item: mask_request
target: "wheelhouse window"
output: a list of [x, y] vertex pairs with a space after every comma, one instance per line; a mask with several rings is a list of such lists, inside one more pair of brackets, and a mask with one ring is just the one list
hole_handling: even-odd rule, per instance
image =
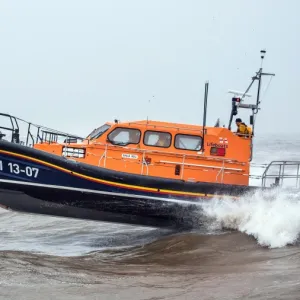
[[103, 135], [111, 126], [107, 124], [105, 124], [103, 125], [98, 128], [97, 128], [90, 133], [88, 137], [90, 137], [91, 140], [96, 139]]
[[121, 128], [119, 127], [110, 132], [108, 136], [108, 140], [113, 144], [118, 145], [137, 144], [140, 142], [141, 133], [140, 130], [136, 129], [128, 128]]
[[166, 132], [150, 131], [146, 131], [144, 135], [144, 144], [148, 146], [161, 147], [166, 148], [170, 147], [172, 137], [170, 133]]
[[202, 145], [202, 137], [200, 136], [191, 135], [177, 134], [175, 138], [175, 148], [185, 150], [189, 150], [198, 151], [201, 149]]

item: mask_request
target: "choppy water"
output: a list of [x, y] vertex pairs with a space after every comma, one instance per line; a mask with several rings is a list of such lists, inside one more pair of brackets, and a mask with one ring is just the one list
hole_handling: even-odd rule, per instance
[[[107, 224], [96, 222], [32, 215], [28, 215], [0, 210], [0, 299], [178, 299], [300, 299], [300, 252], [299, 243], [300, 221], [300, 193], [288, 191], [276, 190], [271, 193], [260, 193], [244, 198], [238, 202], [213, 200], [202, 207], [206, 220], [204, 227], [199, 231], [183, 233], [175, 233], [164, 230]], [[266, 139], [259, 139], [255, 147], [255, 162], [264, 163], [274, 159], [298, 159], [300, 152], [300, 140], [292, 140], [273, 138], [267, 144]]]

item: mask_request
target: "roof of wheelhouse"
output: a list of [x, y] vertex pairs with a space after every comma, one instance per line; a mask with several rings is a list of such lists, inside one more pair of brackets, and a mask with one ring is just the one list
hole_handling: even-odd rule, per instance
[[[139, 126], [148, 127], [150, 131], [152, 127], [153, 129], [157, 130], [166, 131], [172, 129], [176, 129], [179, 131], [184, 131], [185, 133], [189, 131], [195, 133], [193, 134], [199, 133], [197, 134], [202, 133], [203, 127], [202, 125], [198, 125], [182, 123], [169, 122], [150, 120], [138, 120], [134, 121], [130, 121], [120, 122], [117, 124], [120, 126], [126, 126], [131, 127], [129, 126], [137, 127]], [[225, 134], [231, 132], [231, 131], [226, 128], [222, 127], [212, 127], [206, 126], [205, 129], [207, 130], [207, 134], [219, 136], [221, 133]]]

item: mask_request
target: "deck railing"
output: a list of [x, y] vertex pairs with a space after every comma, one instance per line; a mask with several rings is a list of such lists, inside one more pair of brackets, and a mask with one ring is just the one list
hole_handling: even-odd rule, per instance
[[[12, 142], [22, 144], [31, 147], [33, 147], [35, 143], [54, 143], [59, 142], [59, 138], [62, 142], [67, 144], [85, 140], [84, 138], [71, 134], [59, 131], [39, 125], [28, 122], [22, 119], [8, 114], [0, 113], [1, 122], [0, 129], [0, 139], [6, 139]], [[1, 125], [4, 124], [5, 126]]]
[[263, 170], [261, 174], [257, 175], [251, 175], [251, 179], [255, 179], [260, 181], [263, 187], [277, 186], [284, 187], [289, 187], [299, 189], [300, 187], [300, 161], [287, 161], [284, 160], [280, 161], [272, 161], [268, 164], [253, 164], [252, 167], [255, 168], [262, 168]]

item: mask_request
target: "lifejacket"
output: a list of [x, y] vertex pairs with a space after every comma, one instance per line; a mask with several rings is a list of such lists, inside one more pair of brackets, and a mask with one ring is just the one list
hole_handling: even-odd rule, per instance
[[238, 127], [237, 134], [238, 136], [251, 137], [252, 135], [252, 129], [251, 127], [246, 125], [246, 124], [242, 122]]

